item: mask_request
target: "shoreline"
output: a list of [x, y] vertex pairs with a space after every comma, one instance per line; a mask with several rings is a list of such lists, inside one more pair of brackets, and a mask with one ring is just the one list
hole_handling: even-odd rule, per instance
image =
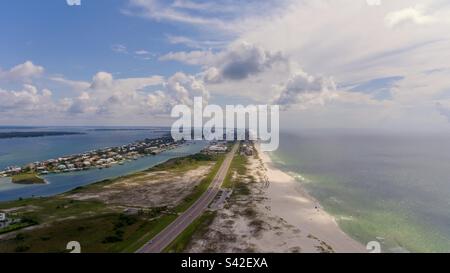
[[[290, 252], [311, 253], [360, 253], [368, 252], [364, 246], [342, 231], [333, 217], [322, 209], [319, 203], [303, 189], [302, 185], [289, 174], [278, 169], [272, 161], [268, 153], [261, 152], [258, 145], [254, 145], [258, 153], [250, 157], [247, 163], [250, 171], [240, 183], [244, 188], [238, 187], [234, 189], [238, 194], [229, 200], [225, 206], [217, 211], [218, 215], [210, 227], [210, 232], [200, 234], [188, 250], [190, 252], [201, 253], [211, 246], [219, 246], [214, 251], [223, 253], [234, 252], [265, 252], [286, 253]], [[106, 198], [105, 202], [114, 196], [116, 190], [106, 185], [106, 192], [87, 194], [88, 198]], [[76, 200], [82, 201], [87, 199], [75, 192], [71, 196]], [[136, 183], [127, 182], [122, 185], [128, 192], [129, 186]], [[128, 204], [129, 199], [120, 196], [119, 200]], [[142, 200], [148, 201], [146, 193]], [[234, 178], [239, 179], [235, 173]], [[149, 198], [155, 202], [155, 198]], [[121, 178], [127, 180], [126, 176]], [[153, 188], [154, 183], [149, 186]], [[156, 203], [160, 205], [161, 200]], [[133, 207], [137, 205], [133, 202]]]
[[155, 166], [166, 162], [171, 159], [183, 157], [186, 155], [192, 155], [197, 153], [205, 146], [199, 142], [195, 144], [181, 145], [173, 149], [165, 151], [157, 155], [141, 157], [137, 160], [130, 161], [128, 164], [120, 165], [118, 164], [110, 168], [100, 169], [92, 169], [84, 171], [53, 174], [44, 176], [45, 184], [16, 184], [11, 182], [11, 177], [0, 177], [0, 195], [5, 194], [0, 199], [0, 204], [6, 202], [14, 201], [20, 198], [25, 199], [37, 197], [49, 197], [54, 196], [68, 192], [76, 188], [110, 179], [113, 179], [141, 172]]
[[138, 140], [131, 143], [120, 146], [102, 148], [65, 156], [38, 161], [20, 167], [14, 166], [10, 166], [4, 169], [4, 171], [0, 171], [0, 175], [13, 177], [25, 174], [31, 171], [38, 175], [42, 175], [64, 173], [70, 173], [94, 169], [100, 169], [109, 168], [117, 164], [122, 165], [128, 161], [136, 160], [141, 157], [152, 155], [156, 155], [169, 150], [175, 149], [185, 142], [174, 141], [170, 136], [162, 136], [157, 138], [151, 139], [147, 138], [143, 140]]
[[303, 235], [300, 241], [303, 252], [317, 252], [317, 241], [322, 242], [332, 248], [334, 252], [342, 253], [355, 252], [367, 253], [365, 246], [351, 237], [342, 230], [333, 216], [327, 213], [322, 207], [319, 202], [309, 195], [300, 183], [292, 176], [276, 167], [268, 153], [261, 151], [259, 145], [255, 145], [260, 159], [265, 167], [265, 174], [269, 182], [269, 186], [266, 191], [267, 198], [266, 205], [270, 207], [271, 212], [302, 231], [303, 234], [308, 234], [305, 238]]

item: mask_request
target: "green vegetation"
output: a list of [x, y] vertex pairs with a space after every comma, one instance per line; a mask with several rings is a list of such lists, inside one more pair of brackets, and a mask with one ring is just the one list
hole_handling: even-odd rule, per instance
[[[66, 244], [70, 241], [79, 241], [82, 247], [82, 252], [134, 252], [175, 220], [179, 212], [183, 212], [188, 208], [206, 191], [224, 160], [224, 156], [213, 156], [199, 154], [191, 156], [173, 159], [145, 171], [113, 179], [101, 181], [97, 183], [75, 189], [68, 193], [52, 197], [40, 198], [22, 199], [15, 201], [0, 203], [0, 210], [13, 209], [15, 218], [22, 219], [21, 223], [10, 225], [3, 233], [15, 232], [31, 225], [37, 225], [31, 229], [11, 236], [0, 241], [0, 252], [66, 252]], [[170, 210], [166, 207], [156, 208], [149, 208], [139, 212], [135, 215], [126, 215], [122, 213], [123, 208], [112, 206], [99, 201], [77, 200], [66, 198], [72, 194], [80, 194], [101, 191], [104, 186], [130, 178], [137, 179], [144, 179], [148, 172], [163, 171], [182, 173], [210, 163], [215, 163], [210, 172], [196, 187], [191, 194], [184, 199], [174, 208]]]
[[179, 158], [172, 159], [151, 169], [151, 170], [156, 171], [165, 171], [169, 170], [172, 172], [185, 172], [196, 168], [202, 165], [206, 162], [211, 162], [215, 161], [219, 158], [216, 156], [201, 154], [196, 154], [190, 156]]
[[233, 195], [249, 195], [251, 192], [249, 187], [246, 183], [242, 183], [240, 180], [239, 182], [237, 182], [235, 186], [233, 191]]
[[199, 185], [197, 185], [192, 193], [185, 198], [184, 199], [182, 203], [176, 207], [175, 211], [178, 212], [182, 212], [188, 209], [208, 188], [216, 175], [222, 164], [225, 158], [225, 156], [223, 155], [219, 155], [216, 163], [212, 169], [212, 171], [201, 181]]
[[111, 252], [123, 245], [107, 242], [107, 238], [114, 236], [120, 233], [120, 242], [128, 240], [133, 234], [141, 228], [145, 227], [146, 221], [137, 217], [131, 221], [122, 221], [123, 214], [111, 213], [113, 214], [98, 215], [82, 218], [84, 219], [71, 219], [59, 222], [56, 224], [36, 229], [31, 232], [21, 233], [10, 239], [4, 239], [0, 244], [0, 252], [51, 252], [56, 253], [65, 252], [67, 243], [74, 240], [79, 241], [82, 247], [82, 252]]
[[75, 217], [79, 218], [88, 215], [113, 212], [104, 204], [96, 201], [80, 201], [63, 198], [62, 196], [57, 196], [57, 197], [26, 199], [10, 202], [0, 204], [0, 209], [2, 210], [14, 208], [20, 208], [19, 212], [17, 212], [16, 218], [24, 219], [23, 218], [33, 219], [37, 222], [42, 223], [65, 219], [71, 217]]
[[143, 245], [151, 239], [176, 219], [179, 213], [183, 212], [193, 205], [196, 200], [206, 191], [220, 168], [221, 165], [224, 160], [225, 156], [212, 157], [217, 159], [217, 161], [211, 172], [196, 187], [192, 193], [185, 198], [183, 200], [180, 204], [173, 209], [173, 214], [167, 214], [163, 215], [159, 218], [151, 223], [147, 230], [149, 230], [144, 235], [129, 247], [126, 250], [126, 252], [132, 252], [136, 251]]
[[117, 252], [127, 252], [125, 253], [135, 252], [154, 237], [160, 232], [167, 226], [176, 219], [178, 215], [174, 214], [164, 214], [164, 215], [147, 223], [142, 229], [137, 231], [129, 241], [126, 247]]
[[239, 175], [245, 175], [246, 171], [247, 171], [246, 168], [247, 160], [246, 156], [240, 155], [235, 155], [235, 156], [232, 162], [229, 170], [225, 179], [222, 187], [225, 188], [231, 188], [235, 187], [235, 179], [233, 179], [233, 175], [236, 173]]
[[[175, 239], [163, 252], [172, 252], [179, 253], [184, 251], [188, 246], [194, 236], [202, 237], [202, 235], [206, 233], [209, 226], [213, 221], [216, 216], [216, 212], [206, 212], [198, 218]], [[249, 194], [250, 190], [245, 183], [239, 183], [240, 180], [233, 179], [233, 175], [235, 172], [239, 175], [245, 175], [247, 172], [247, 164], [248, 162], [247, 157], [239, 154], [235, 154], [227, 174], [224, 180], [222, 187], [225, 188], [233, 188], [241, 194]], [[218, 164], [218, 168], [213, 173], [212, 171], [210, 175], [214, 174], [213, 177], [222, 163], [224, 159], [223, 155]], [[233, 145], [229, 145], [230, 150]]]
[[0, 229], [0, 234], [2, 234], [10, 232], [34, 225], [35, 225], [35, 223], [29, 222], [25, 222], [21, 221], [21, 222], [9, 225], [10, 226]]
[[[31, 231], [24, 232], [22, 240], [10, 239], [0, 241], [0, 252], [13, 252], [17, 251], [24, 252], [65, 252], [65, 243], [75, 240], [81, 243], [83, 252], [121, 252], [132, 242], [138, 239], [150, 229], [153, 223], [147, 220], [147, 215], [128, 216], [120, 213], [100, 202], [71, 200], [59, 197], [30, 199], [1, 204], [0, 208], [20, 207], [24, 209], [16, 217], [23, 219], [33, 219], [37, 222], [44, 224]], [[8, 231], [9, 232], [30, 226], [24, 224]]]
[[138, 182], [142, 179], [146, 179], [146, 174], [150, 172], [161, 171], [169, 171], [172, 173], [181, 173], [189, 171], [197, 168], [209, 162], [213, 163], [219, 157], [200, 154], [196, 154], [190, 156], [178, 158], [171, 159], [165, 162], [146, 170], [122, 176], [112, 179], [106, 179], [89, 185], [76, 188], [68, 193], [83, 193], [88, 191], [92, 191], [99, 190], [103, 187], [117, 182], [126, 179], [133, 179]]
[[12, 183], [21, 184], [45, 184], [45, 180], [39, 177], [36, 173], [31, 172], [29, 173], [23, 173], [16, 175], [12, 176]]
[[240, 154], [236, 154], [234, 157], [229, 170], [222, 186], [224, 188], [234, 188], [236, 185], [237, 179], [233, 179], [233, 175], [236, 173], [241, 176], [245, 175], [247, 172], [247, 168], [248, 160], [246, 156]]
[[124, 240], [124, 236], [125, 230], [128, 226], [135, 224], [138, 220], [136, 217], [122, 214], [123, 215], [120, 215], [117, 221], [114, 225], [114, 229], [113, 230], [114, 234], [106, 237], [105, 238], [102, 242], [103, 243], [111, 243], [120, 242]]
[[206, 212], [198, 218], [175, 239], [163, 252], [169, 252], [180, 253], [184, 251], [192, 240], [194, 233], [196, 236], [200, 236], [206, 233], [210, 224], [212, 223], [216, 215], [216, 212]]

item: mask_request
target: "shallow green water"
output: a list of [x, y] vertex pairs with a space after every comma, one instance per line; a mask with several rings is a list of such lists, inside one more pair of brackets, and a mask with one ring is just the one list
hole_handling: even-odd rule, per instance
[[410, 251], [415, 252], [450, 252], [450, 138], [442, 135], [409, 135], [367, 132], [357, 132], [347, 133], [328, 131], [312, 131], [296, 134], [282, 134], [279, 150], [272, 154], [273, 159], [280, 167], [296, 176], [311, 194], [320, 201], [327, 211], [334, 215], [343, 229], [349, 234], [363, 243], [376, 240], [381, 242], [383, 251], [390, 252]]

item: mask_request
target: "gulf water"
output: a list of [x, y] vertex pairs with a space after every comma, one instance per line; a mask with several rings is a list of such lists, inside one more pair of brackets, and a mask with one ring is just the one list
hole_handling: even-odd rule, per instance
[[298, 133], [281, 133], [280, 148], [271, 155], [278, 166], [294, 175], [310, 194], [319, 200], [328, 212], [334, 215], [342, 229], [350, 235], [365, 244], [370, 241], [380, 241], [384, 252], [450, 252], [450, 136], [443, 134], [420, 134], [365, 131], [308, 130]]

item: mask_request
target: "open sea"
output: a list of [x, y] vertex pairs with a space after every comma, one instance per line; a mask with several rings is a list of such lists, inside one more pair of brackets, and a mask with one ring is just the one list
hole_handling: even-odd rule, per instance
[[336, 217], [341, 228], [350, 235], [364, 244], [370, 241], [380, 241], [383, 252], [450, 252], [450, 135], [428, 134], [409, 134], [361, 131], [310, 130], [299, 133], [286, 133], [281, 135], [279, 150], [271, 154], [273, 161], [282, 169], [294, 175], [312, 196], [319, 200], [326, 210]]
[[[81, 153], [96, 149], [119, 146], [148, 138], [158, 138], [168, 133], [169, 129], [165, 128], [119, 127], [98, 128], [90, 127], [56, 127], [22, 128], [0, 127], [0, 132], [62, 131], [67, 132], [80, 132], [85, 134], [75, 135], [51, 136], [27, 138], [18, 138], [0, 139], [0, 171], [12, 165], [21, 166], [29, 163]], [[147, 169], [173, 158], [197, 153], [205, 147], [206, 143], [199, 141], [190, 143], [154, 156], [141, 157], [137, 160], [127, 162], [123, 165], [117, 165], [107, 169], [95, 169], [71, 173], [52, 174], [42, 177], [49, 183], [45, 185], [22, 185], [12, 184], [9, 178], [0, 178], [0, 201], [6, 201], [36, 196], [51, 196], [71, 190], [77, 187]]]

